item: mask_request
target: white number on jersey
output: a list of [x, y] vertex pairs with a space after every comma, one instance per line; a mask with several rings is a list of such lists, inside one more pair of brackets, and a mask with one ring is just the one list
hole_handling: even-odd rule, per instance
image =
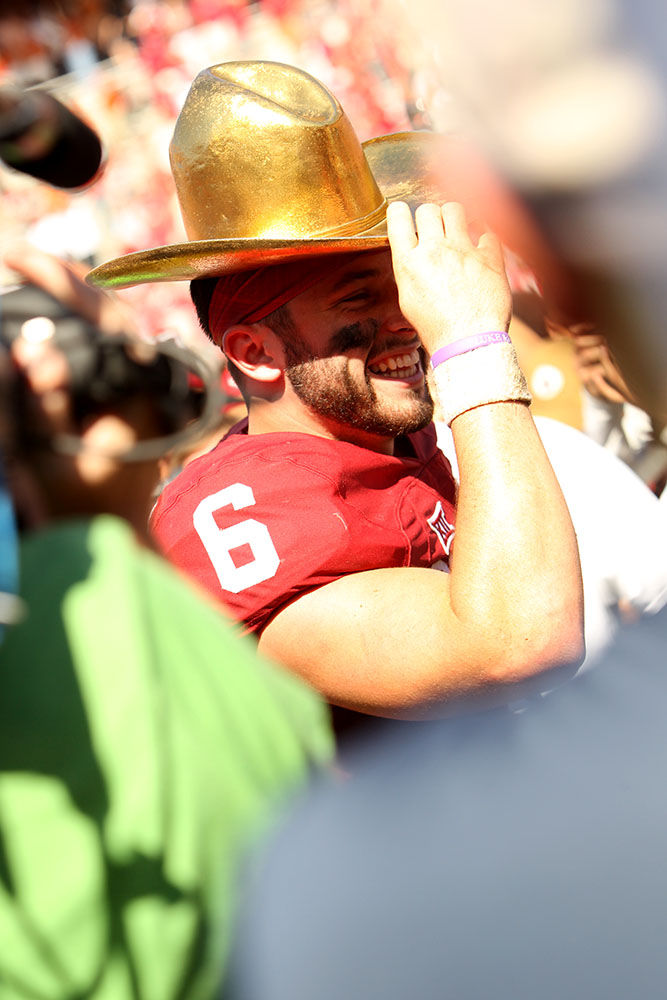
[[[227, 505], [237, 511], [255, 505], [254, 493], [250, 487], [241, 483], [235, 483], [206, 498], [199, 503], [193, 515], [193, 524], [217, 575], [222, 589], [232, 593], [238, 593], [274, 576], [278, 568], [280, 560], [266, 525], [260, 521], [250, 518], [224, 528], [218, 527], [213, 514]], [[253, 557], [252, 561], [237, 567], [231, 557], [230, 551], [245, 545], [249, 546]]]

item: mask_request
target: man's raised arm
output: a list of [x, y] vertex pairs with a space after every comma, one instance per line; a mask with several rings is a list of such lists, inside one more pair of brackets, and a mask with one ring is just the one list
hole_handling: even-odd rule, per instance
[[[434, 376], [438, 401], [452, 427], [460, 476], [455, 541], [448, 574], [429, 568], [386, 568], [347, 575], [296, 600], [279, 613], [266, 628], [259, 643], [264, 652], [285, 663], [317, 687], [333, 703], [379, 715], [414, 715], [438, 705], [474, 695], [509, 700], [550, 669], [578, 663], [583, 655], [583, 601], [577, 545], [568, 510], [526, 404], [526, 393], [510, 344], [504, 340], [512, 309], [500, 242], [488, 233], [473, 245], [460, 204], [421, 205], [416, 212], [416, 231], [407, 205], [395, 202], [388, 211], [388, 228], [401, 311], [418, 333], [425, 349], [436, 365]], [[468, 351], [468, 337], [490, 334], [487, 345]]]

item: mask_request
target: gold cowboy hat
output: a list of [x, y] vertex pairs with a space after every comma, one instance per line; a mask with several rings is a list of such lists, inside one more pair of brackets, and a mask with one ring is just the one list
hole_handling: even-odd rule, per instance
[[404, 132], [360, 142], [338, 101], [323, 84], [301, 69], [273, 61], [228, 62], [202, 70], [194, 81], [176, 123], [170, 149], [170, 160], [188, 241], [128, 254], [95, 267], [86, 277], [93, 286], [116, 288], [147, 282], [185, 280], [228, 273], [305, 256], [376, 249], [388, 246], [385, 217], [388, 201], [403, 200], [415, 207], [419, 202], [444, 200], [439, 175], [441, 137], [429, 132]]

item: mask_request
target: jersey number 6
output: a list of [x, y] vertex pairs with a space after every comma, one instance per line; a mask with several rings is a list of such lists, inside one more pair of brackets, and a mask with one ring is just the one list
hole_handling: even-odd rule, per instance
[[[280, 560], [267, 527], [264, 523], [250, 518], [224, 528], [218, 526], [213, 515], [223, 507], [230, 506], [236, 511], [255, 505], [254, 493], [250, 487], [241, 483], [235, 483], [206, 498], [199, 503], [193, 515], [193, 524], [217, 575], [222, 589], [232, 593], [238, 593], [274, 576], [278, 568]], [[232, 560], [230, 551], [248, 545], [253, 555], [252, 560], [239, 567]]]

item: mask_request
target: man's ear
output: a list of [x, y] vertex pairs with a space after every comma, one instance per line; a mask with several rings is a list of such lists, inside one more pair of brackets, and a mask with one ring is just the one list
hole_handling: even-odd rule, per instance
[[259, 323], [250, 325], [236, 325], [229, 328], [223, 336], [222, 348], [229, 361], [233, 363], [244, 375], [253, 380], [266, 383], [276, 383], [282, 380], [285, 364], [284, 351], [279, 338], [269, 327]]

